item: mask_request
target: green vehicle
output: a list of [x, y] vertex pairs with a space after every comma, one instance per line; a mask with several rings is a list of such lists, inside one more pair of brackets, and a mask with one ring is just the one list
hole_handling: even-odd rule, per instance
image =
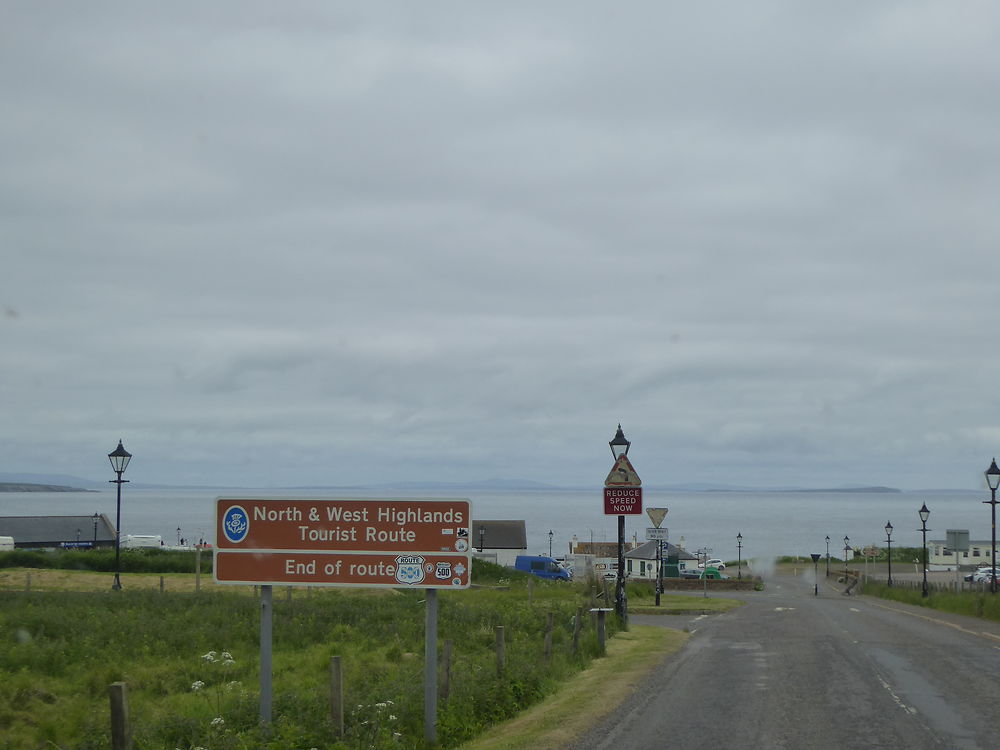
[[720, 572], [718, 568], [709, 565], [701, 574], [700, 578], [714, 580], [728, 579], [728, 576]]

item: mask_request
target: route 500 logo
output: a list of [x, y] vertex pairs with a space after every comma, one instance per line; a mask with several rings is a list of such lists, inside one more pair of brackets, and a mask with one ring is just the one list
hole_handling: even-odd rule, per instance
[[398, 582], [405, 584], [412, 585], [421, 583], [425, 579], [424, 564], [424, 558], [420, 556], [400, 556], [396, 558], [396, 564], [395, 577]]

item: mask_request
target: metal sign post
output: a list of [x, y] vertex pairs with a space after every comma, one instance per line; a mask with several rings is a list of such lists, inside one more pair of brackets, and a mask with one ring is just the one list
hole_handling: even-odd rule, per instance
[[437, 678], [437, 647], [438, 613], [437, 590], [432, 588], [427, 591], [425, 619], [425, 740], [432, 745], [436, 743]]
[[260, 673], [259, 677], [260, 687], [260, 722], [268, 725], [272, 719], [272, 655], [273, 633], [273, 598], [272, 585], [263, 585], [261, 590], [260, 641]]
[[661, 524], [668, 512], [668, 508], [646, 508], [647, 514], [655, 528], [647, 528], [646, 539], [657, 541], [656, 573], [655, 606], [659, 607], [663, 585], [662, 554], [663, 544], [668, 538], [668, 530], [660, 528]]

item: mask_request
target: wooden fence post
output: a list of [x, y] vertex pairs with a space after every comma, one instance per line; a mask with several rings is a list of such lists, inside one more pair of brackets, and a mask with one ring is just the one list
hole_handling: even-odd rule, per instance
[[116, 682], [109, 685], [109, 692], [111, 712], [111, 722], [112, 750], [133, 750], [132, 734], [129, 711], [127, 684], [123, 682]]
[[572, 647], [574, 655], [578, 653], [580, 636], [583, 622], [583, 607], [578, 607], [575, 619], [574, 626]]
[[341, 738], [344, 733], [344, 710], [343, 687], [343, 674], [340, 656], [332, 656], [330, 663], [330, 714], [336, 736]]
[[496, 644], [497, 671], [498, 675], [502, 676], [505, 670], [505, 653], [504, 630], [504, 626], [496, 626], [495, 630]]
[[544, 657], [547, 664], [551, 661], [552, 651], [553, 628], [554, 616], [552, 612], [548, 612], [546, 619], [546, 624], [544, 642]]

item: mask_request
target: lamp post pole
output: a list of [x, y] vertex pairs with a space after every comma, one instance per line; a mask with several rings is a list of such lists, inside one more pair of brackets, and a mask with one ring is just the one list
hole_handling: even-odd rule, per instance
[[847, 578], [849, 574], [848, 569], [848, 553], [850, 552], [849, 537], [845, 534], [844, 541], [844, 554], [845, 576], [845, 583], [847, 582]]
[[92, 518], [94, 528], [93, 547], [96, 548], [97, 544], [97, 527], [99, 519], [99, 514], [95, 512]]
[[888, 573], [887, 583], [890, 588], [893, 584], [892, 578], [891, 557], [891, 535], [893, 528], [890, 521], [886, 522], [885, 529], [887, 536], [887, 551]]
[[825, 539], [826, 543], [826, 577], [828, 578], [830, 574], [830, 551], [829, 546], [831, 541], [829, 535], [826, 535]]
[[554, 535], [552, 530], [551, 529], [548, 533], [549, 541], [549, 557], [553, 557], [552, 556], [553, 534]]
[[999, 485], [1000, 487], [1000, 471], [994, 458], [989, 468], [985, 473], [986, 478], [991, 492], [991, 500], [982, 502], [991, 504], [991, 561], [992, 571], [990, 584], [991, 588], [991, 593], [995, 594], [997, 589], [996, 578], [996, 506], [997, 502], [996, 497], [996, 492]]
[[737, 536], [738, 548], [738, 580], [741, 580], [742, 576], [741, 567], [741, 560], [742, 538], [742, 534], [738, 532]]
[[122, 484], [130, 480], [122, 480], [122, 475], [127, 467], [132, 455], [124, 449], [122, 442], [120, 439], [117, 448], [112, 452], [108, 454], [109, 459], [117, 476], [115, 480], [108, 481], [117, 485], [117, 501], [115, 539], [115, 572], [112, 590], [118, 590], [122, 588], [120, 580], [120, 545], [121, 515], [121, 494]]
[[819, 553], [811, 553], [811, 557], [814, 563], [814, 596], [818, 596], [818, 561], [821, 556]]
[[[482, 553], [484, 546], [484, 542], [485, 528], [480, 524], [479, 533], [479, 552]], [[482, 522], [479, 523], [482, 524]]]
[[924, 502], [918, 513], [922, 523], [922, 538], [923, 552], [922, 597], [929, 597], [927, 577], [928, 555], [927, 551], [926, 534], [928, 530], [926, 525], [930, 512], [927, 508]]
[[[623, 624], [627, 622], [627, 597], [625, 585], [625, 517], [622, 513], [617, 516], [618, 526], [618, 562], [616, 582], [615, 603], [616, 613]], [[627, 455], [631, 443], [625, 437], [619, 423], [615, 437], [608, 443], [616, 463], [622, 455]]]

